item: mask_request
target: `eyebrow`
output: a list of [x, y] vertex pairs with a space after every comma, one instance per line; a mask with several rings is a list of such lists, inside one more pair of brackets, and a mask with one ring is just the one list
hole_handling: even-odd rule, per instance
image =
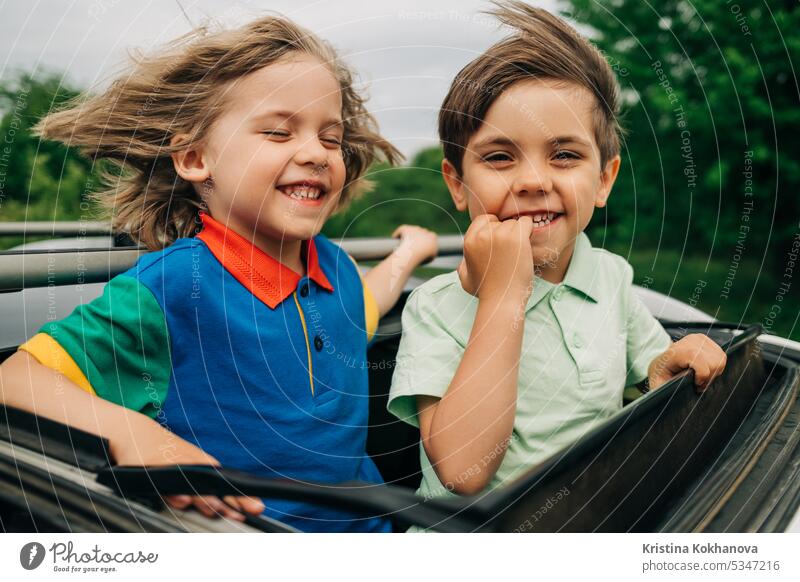
[[[288, 119], [297, 117], [297, 112], [295, 112], [284, 110], [271, 110], [257, 114], [252, 117], [252, 121], [262, 121], [269, 118], [275, 118]], [[330, 118], [323, 123], [322, 127], [327, 128], [342, 126], [344, 126], [344, 121], [340, 118]]]
[[[507, 137], [500, 135], [490, 135], [474, 144], [473, 149], [480, 149], [487, 146], [497, 146], [518, 147], [515, 141]], [[580, 137], [572, 135], [556, 136], [549, 140], [549, 144], [556, 146], [570, 144], [576, 144], [591, 148], [591, 144], [584, 139]]]
[[553, 138], [550, 142], [554, 145], [560, 145], [573, 143], [574, 144], [582, 145], [586, 147], [591, 147], [591, 144], [584, 139], [580, 137], [576, 136], [567, 135]]
[[486, 146], [493, 145], [498, 145], [505, 146], [516, 147], [516, 143], [510, 138], [499, 135], [490, 135], [474, 144], [473, 149], [479, 149]]

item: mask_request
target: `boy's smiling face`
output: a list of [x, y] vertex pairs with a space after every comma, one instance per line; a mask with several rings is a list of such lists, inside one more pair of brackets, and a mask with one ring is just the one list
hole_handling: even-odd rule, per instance
[[[342, 117], [342, 102], [339, 84], [327, 67], [311, 55], [293, 55], [238, 79], [228, 90], [224, 111], [212, 126], [204, 144], [194, 156], [184, 160], [191, 177], [183, 176], [198, 185], [210, 178], [210, 190], [203, 193], [212, 216], [265, 250], [312, 237], [317, 234], [339, 201], [346, 173], [341, 147], [343, 134]], [[191, 174], [192, 162], [197, 173]]]
[[531, 215], [535, 224], [531, 240], [534, 262], [542, 277], [552, 282], [561, 282], [567, 270], [577, 235], [587, 227], [595, 207], [605, 206], [618, 171], [620, 160], [618, 156], [601, 168], [599, 151], [594, 135], [593, 111], [595, 98], [588, 90], [573, 84], [548, 80], [528, 80], [515, 83], [501, 94], [489, 108], [481, 126], [470, 138], [463, 156], [461, 176], [447, 160], [443, 163], [444, 177], [458, 210], [468, 210], [472, 219], [481, 214], [496, 215], [501, 221]]

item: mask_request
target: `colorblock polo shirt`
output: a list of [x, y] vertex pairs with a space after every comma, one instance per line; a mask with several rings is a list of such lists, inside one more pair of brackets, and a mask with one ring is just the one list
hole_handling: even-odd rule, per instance
[[[109, 281], [100, 298], [79, 307], [65, 319], [45, 325], [35, 337], [21, 347], [44, 364], [58, 370], [88, 392], [154, 418], [171, 431], [217, 458], [222, 465], [265, 477], [337, 483], [348, 481], [383, 482], [377, 468], [365, 452], [368, 421], [367, 343], [377, 324], [377, 307], [350, 256], [322, 235], [302, 244], [308, 273], [302, 277], [207, 215], [202, 215], [203, 229], [195, 238], [180, 239], [162, 251], [143, 255], [133, 268]], [[265, 514], [306, 531], [389, 531], [389, 523], [381, 518], [366, 519], [346, 512], [300, 502], [265, 499]]]
[[[523, 342], [520, 358], [516, 417], [505, 457], [488, 488], [494, 488], [513, 480], [621, 410], [624, 388], [645, 380], [650, 362], [668, 348], [672, 339], [638, 299], [632, 288], [633, 269], [623, 258], [592, 246], [584, 233], [580, 233], [563, 283], [555, 285], [537, 277], [526, 307]], [[387, 409], [402, 420], [418, 427], [416, 396], [443, 397], [464, 354], [478, 306], [478, 299], [464, 291], [455, 272], [433, 278], [410, 295], [402, 316], [403, 331]], [[452, 495], [438, 478], [420, 443], [423, 478], [418, 493], [426, 497]], [[485, 386], [486, 398], [491, 398], [492, 386]]]

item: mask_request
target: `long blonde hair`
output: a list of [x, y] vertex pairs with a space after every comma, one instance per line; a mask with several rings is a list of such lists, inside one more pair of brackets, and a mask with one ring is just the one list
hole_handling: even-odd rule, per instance
[[[171, 157], [172, 153], [202, 142], [225, 107], [223, 85], [294, 53], [305, 53], [320, 59], [340, 83], [343, 107], [344, 133], [342, 148], [346, 170], [346, 181], [339, 205], [340, 210], [356, 195], [369, 189], [370, 184], [362, 177], [369, 166], [379, 158], [394, 164], [401, 158], [399, 152], [379, 134], [374, 117], [365, 109], [364, 98], [354, 89], [352, 72], [339, 60], [332, 46], [283, 17], [269, 16], [254, 21], [240, 28], [211, 30], [205, 25], [174, 41], [153, 55], [134, 57], [130, 72], [117, 78], [102, 94], [80, 96], [40, 120], [34, 129], [38, 136], [59, 141], [96, 160], [104, 160], [111, 166], [101, 170], [103, 190], [92, 194], [111, 213], [114, 230], [128, 234], [137, 242], [153, 250], [162, 248], [179, 238], [195, 234], [203, 202], [192, 184], [177, 176]], [[170, 139], [181, 132], [190, 135], [189, 141], [171, 146]]]

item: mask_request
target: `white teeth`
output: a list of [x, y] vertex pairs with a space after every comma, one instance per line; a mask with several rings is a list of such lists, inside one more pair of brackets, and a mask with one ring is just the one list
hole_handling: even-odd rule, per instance
[[557, 213], [549, 212], [547, 213], [541, 213], [532, 215], [533, 222], [539, 222], [547, 220], [548, 221], [552, 221], [555, 217]]
[[290, 186], [283, 189], [283, 192], [295, 199], [306, 199], [315, 200], [319, 198], [322, 193], [320, 189], [315, 187], [297, 186]]
[[542, 227], [548, 225], [557, 217], [557, 213], [549, 212], [547, 213], [543, 213], [532, 215], [532, 220], [536, 228]]

